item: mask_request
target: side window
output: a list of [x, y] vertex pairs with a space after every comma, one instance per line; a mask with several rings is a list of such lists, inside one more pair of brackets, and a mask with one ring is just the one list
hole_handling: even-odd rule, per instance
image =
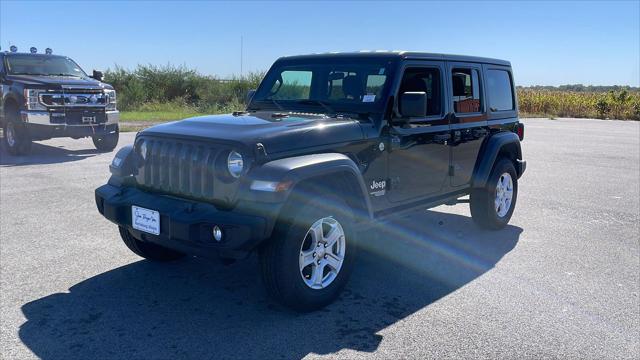
[[452, 71], [452, 82], [454, 111], [457, 113], [467, 113], [482, 112], [479, 76], [479, 71], [475, 69], [453, 68]]
[[[400, 87], [399, 95], [406, 92], [425, 92], [427, 96], [427, 107], [426, 112], [427, 116], [440, 115], [442, 110], [441, 75], [439, 68], [409, 68], [405, 70]], [[402, 114], [402, 109], [399, 110]]]
[[312, 71], [293, 71], [283, 71], [278, 80], [274, 82], [270, 92], [270, 98], [277, 100], [302, 100], [309, 99], [312, 76]]
[[512, 110], [514, 109], [514, 101], [511, 83], [511, 78], [508, 72], [503, 70], [488, 70], [486, 73], [486, 81], [487, 91], [489, 98], [489, 109], [493, 112], [497, 111]]

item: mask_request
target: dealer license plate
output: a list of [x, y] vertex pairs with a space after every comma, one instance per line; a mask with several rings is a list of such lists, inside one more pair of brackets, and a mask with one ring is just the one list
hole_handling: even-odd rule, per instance
[[160, 215], [158, 211], [148, 209], [136, 206], [132, 206], [132, 224], [133, 228], [142, 231], [152, 234], [156, 235], [160, 235]]

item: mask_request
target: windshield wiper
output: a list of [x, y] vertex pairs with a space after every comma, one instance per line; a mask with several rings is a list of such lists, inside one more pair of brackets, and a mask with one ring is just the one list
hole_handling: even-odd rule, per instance
[[21, 72], [13, 72], [15, 73], [11, 73], [11, 75], [32, 75], [41, 76], [45, 76], [48, 74], [39, 73]]
[[299, 100], [295, 103], [302, 104], [316, 104], [320, 105], [330, 114], [336, 114], [336, 111], [332, 108], [325, 102], [320, 100], [312, 99], [307, 99], [303, 100]]
[[46, 74], [46, 76], [60, 76], [77, 77], [83, 77], [79, 75], [70, 74], [60, 73], [56, 74]]
[[355, 115], [360, 118], [365, 119], [370, 121], [370, 112], [361, 112], [353, 111], [337, 110], [333, 109], [327, 102], [321, 100], [311, 99], [302, 100], [296, 101], [296, 103], [303, 104], [316, 104], [320, 105], [327, 110], [329, 117], [337, 117], [341, 115], [343, 116], [345, 115], [350, 116]]

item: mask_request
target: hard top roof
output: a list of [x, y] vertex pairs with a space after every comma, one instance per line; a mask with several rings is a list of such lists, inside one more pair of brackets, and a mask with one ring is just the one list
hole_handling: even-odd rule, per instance
[[464, 62], [485, 63], [508, 66], [511, 66], [510, 62], [505, 60], [490, 58], [462, 55], [458, 55], [434, 53], [406, 51], [395, 51], [378, 50], [374, 51], [344, 52], [334, 52], [280, 57], [280, 60], [302, 60], [306, 59], [333, 58], [344, 58], [348, 57], [359, 58], [387, 58], [391, 59], [395, 58], [406, 59], [448, 61]]

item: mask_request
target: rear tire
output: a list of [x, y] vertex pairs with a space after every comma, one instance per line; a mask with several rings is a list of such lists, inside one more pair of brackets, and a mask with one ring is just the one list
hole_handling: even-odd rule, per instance
[[17, 156], [30, 154], [32, 144], [32, 140], [24, 123], [20, 122], [18, 116], [17, 112], [7, 108], [7, 115], [3, 127], [3, 145], [9, 154]]
[[127, 247], [138, 256], [155, 261], [163, 262], [172, 261], [184, 257], [184, 254], [149, 242], [144, 242], [135, 238], [125, 227], [119, 227], [120, 236]]
[[106, 134], [99, 136], [93, 136], [92, 138], [94, 145], [98, 151], [103, 152], [110, 152], [114, 150], [118, 143], [119, 139], [119, 128], [120, 127], [116, 126], [115, 132]]
[[332, 196], [323, 198], [319, 201], [309, 201], [290, 203], [286, 206], [277, 224], [272, 237], [260, 250], [260, 264], [263, 281], [269, 295], [284, 305], [297, 311], [306, 312], [320, 309], [336, 299], [346, 284], [353, 267], [356, 253], [356, 243], [353, 213], [346, 203], [338, 197]]
[[498, 230], [504, 228], [508, 223], [513, 213], [516, 204], [518, 191], [517, 174], [512, 161], [503, 157], [497, 161], [492, 170], [485, 188], [477, 189], [473, 190], [470, 197], [470, 207], [472, 218], [477, 225], [483, 228], [493, 230]]

